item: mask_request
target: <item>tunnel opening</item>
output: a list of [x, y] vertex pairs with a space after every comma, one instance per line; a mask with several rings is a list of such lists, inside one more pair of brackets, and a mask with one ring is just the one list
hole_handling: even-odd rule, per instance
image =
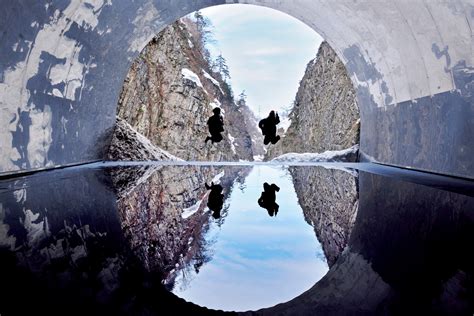
[[[444, 3], [420, 1], [366, 2], [330, 2], [241, 1], [266, 6], [291, 14], [320, 32], [329, 42], [349, 72], [362, 113], [361, 150], [363, 160], [433, 172], [417, 174], [416, 181], [404, 181], [402, 169], [396, 171], [386, 166], [374, 173], [374, 163], [359, 164], [354, 217], [343, 225], [355, 225], [350, 236], [345, 236], [346, 226], [339, 230], [322, 230], [319, 234], [342, 235], [346, 248], [337, 243], [328, 245], [336, 253], [340, 253], [327, 274], [312, 288], [289, 302], [254, 312], [258, 314], [292, 313], [311, 314], [321, 311], [328, 314], [381, 312], [389, 314], [426, 313], [472, 313], [472, 260], [466, 250], [472, 242], [472, 190], [468, 178], [472, 178], [473, 85], [472, 4], [467, 1]], [[7, 3], [1, 15], [0, 75], [1, 135], [0, 172], [28, 171], [96, 160], [104, 160], [115, 122], [116, 102], [129, 66], [151, 37], [179, 17], [204, 7], [223, 3], [217, 0], [181, 1], [139, 0], [131, 3], [104, 1], [61, 1], [44, 4], [28, 0]], [[200, 183], [199, 195], [211, 194], [201, 188], [220, 174], [221, 169], [212, 169], [193, 180], [180, 173], [179, 168], [169, 171], [149, 169], [150, 165], [113, 164], [95, 165], [26, 177], [4, 178], [0, 187], [0, 240], [3, 271], [7, 271], [6, 286], [10, 289], [4, 310], [22, 312], [29, 307], [15, 302], [26, 292], [38, 308], [62, 312], [62, 306], [54, 304], [58, 299], [85, 312], [92, 305], [102, 312], [112, 305], [117, 313], [133, 306], [133, 293], [136, 289], [147, 306], [141, 311], [161, 310], [153, 296], [162, 276], [147, 274], [136, 261], [136, 252], [145, 257], [159, 245], [147, 236], [164, 228], [157, 225], [146, 226], [149, 220], [163, 219], [163, 210], [169, 201], [160, 185], [173, 184], [173, 177], [184, 176], [183, 182]], [[329, 170], [311, 171], [288, 169], [298, 180], [293, 183], [294, 188], [312, 197], [306, 208], [315, 208], [314, 203], [323, 203], [335, 218], [348, 216], [334, 211], [332, 205], [340, 205], [341, 197], [352, 194], [353, 185], [327, 193], [334, 183], [341, 183], [340, 174], [353, 177], [353, 172]], [[220, 313], [187, 304], [174, 296], [165, 296], [176, 309], [201, 313]], [[188, 195], [176, 186], [173, 193], [184, 199], [187, 212], [201, 200]], [[134, 228], [139, 242], [133, 255], [116, 245], [129, 245]], [[167, 223], [172, 227], [181, 225], [183, 207], [178, 207]], [[73, 280], [66, 292], [53, 281], [65, 277]], [[322, 228], [339, 226], [321, 220], [321, 214], [313, 214]], [[143, 212], [126, 212], [127, 202]], [[317, 178], [329, 181], [329, 185], [317, 186]], [[468, 181], [460, 184], [445, 174]], [[447, 251], [446, 257], [439, 259], [440, 248]], [[157, 234], [173, 243], [172, 235]], [[431, 179], [434, 172], [445, 184]], [[84, 301], [80, 293], [90, 293]]]
[[[194, 12], [174, 22], [152, 38], [131, 66], [124, 82], [117, 108], [117, 121], [111, 147], [108, 154], [109, 160], [132, 160], [241, 161], [271, 160], [285, 154], [293, 160], [316, 153], [352, 148], [345, 161], [357, 161], [360, 119], [354, 89], [342, 62], [333, 49], [309, 28], [290, 16], [271, 9], [248, 5], [228, 5], [212, 11], [206, 10]], [[310, 262], [324, 272], [315, 279], [308, 275], [302, 279], [297, 269], [275, 272], [270, 285], [264, 269], [260, 273], [246, 274], [232, 268], [232, 264], [220, 253], [224, 250], [207, 239], [217, 232], [212, 220], [208, 223], [197, 222], [196, 225], [206, 227], [201, 234], [194, 235], [201, 245], [196, 253], [189, 251], [176, 269], [161, 268], [165, 273], [165, 286], [181, 297], [207, 308], [230, 310], [256, 310], [290, 300], [307, 290], [324, 275], [327, 260], [313, 261], [301, 258], [302, 265]], [[258, 124], [271, 109], [279, 113], [284, 127], [277, 129], [282, 138], [280, 143], [265, 145]], [[207, 134], [206, 122], [214, 108], [219, 108], [224, 116], [225, 135], [221, 144], [201, 145]], [[344, 216], [344, 231], [338, 248], [347, 243], [353, 218], [356, 181], [350, 175], [342, 180], [353, 191], [345, 202], [349, 211]], [[272, 290], [273, 284], [283, 277], [294, 281], [284, 281], [293, 289], [270, 296], [263, 294]], [[325, 245], [319, 259], [329, 255], [330, 265], [334, 263], [340, 252]], [[214, 280], [209, 271], [219, 269], [219, 278], [229, 278], [225, 282]], [[239, 202], [231, 186], [224, 190], [230, 202], [233, 197]], [[223, 47], [211, 37], [230, 38]], [[238, 293], [247, 293], [247, 300], [231, 300]], [[305, 223], [295, 231], [313, 230], [312, 226]], [[241, 180], [253, 187], [252, 176], [248, 175]], [[239, 245], [242, 238], [231, 235], [227, 237]], [[207, 255], [212, 247], [220, 249], [215, 256]], [[317, 239], [309, 249], [322, 249]], [[245, 88], [240, 94], [234, 93], [235, 85]], [[216, 26], [208, 16], [221, 18]], [[212, 299], [214, 292], [224, 293], [218, 299]], [[253, 100], [264, 104], [257, 106], [248, 104]], [[273, 255], [269, 250], [264, 260], [270, 260]], [[319, 181], [320, 173], [313, 174], [313, 180]], [[245, 265], [251, 264], [252, 258], [245, 258]], [[185, 208], [185, 213], [194, 208], [195, 204]], [[234, 208], [231, 213], [231, 222], [236, 220], [232, 214], [237, 212]], [[225, 53], [230, 54], [233, 59], [226, 61]], [[233, 70], [240, 66], [236, 72], [240, 77], [233, 76]], [[296, 168], [292, 174], [296, 177], [300, 177]], [[226, 216], [219, 220], [219, 230]], [[218, 31], [218, 27], [226, 29], [228, 33]], [[225, 251], [242, 251], [239, 247]], [[272, 169], [262, 169], [271, 175]], [[285, 199], [291, 200], [286, 192]], [[225, 274], [226, 269], [234, 272]], [[217, 267], [214, 261], [222, 263]]]
[[[164, 29], [151, 40], [133, 63], [126, 77], [117, 106], [117, 126], [108, 157], [112, 159], [158, 160], [167, 159], [171, 156], [190, 161], [239, 161], [270, 160], [287, 153], [320, 153], [354, 147], [356, 155], [359, 142], [360, 117], [354, 88], [342, 62], [332, 48], [314, 31], [299, 21], [276, 10], [250, 5], [223, 5], [189, 14]], [[223, 141], [201, 146], [202, 141], [208, 134], [206, 122], [215, 107], [219, 109], [224, 119]], [[271, 110], [276, 112], [280, 122], [277, 126], [278, 138], [274, 143], [263, 139], [263, 131], [258, 126]], [[142, 147], [141, 138], [147, 138], [161, 154], [157, 157], [150, 156], [124, 156], [131, 152], [138, 152], [131, 147]], [[288, 156], [296, 160], [305, 155]], [[222, 52], [229, 55], [228, 62]], [[208, 16], [214, 19], [216, 27]], [[130, 138], [135, 138], [135, 146]], [[140, 137], [133, 137], [136, 132]], [[236, 90], [243, 91], [237, 95]]]

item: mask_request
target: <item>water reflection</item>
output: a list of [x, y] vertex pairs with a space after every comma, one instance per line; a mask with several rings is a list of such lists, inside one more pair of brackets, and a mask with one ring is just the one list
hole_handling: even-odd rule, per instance
[[[261, 166], [252, 168], [245, 180], [245, 190], [236, 190], [238, 184], [234, 185], [232, 192], [225, 202], [228, 206], [228, 215], [225, 220], [225, 224], [219, 227], [212, 222], [204, 237], [211, 256], [210, 260], [197, 271], [190, 269], [184, 269], [179, 272], [173, 291], [177, 295], [197, 304], [216, 309], [241, 311], [266, 307], [290, 300], [308, 289], [324, 275], [328, 269], [324, 254], [311, 226], [306, 222], [292, 183], [292, 178], [286, 168], [276, 167]], [[275, 183], [286, 189], [279, 192], [278, 200], [285, 211], [270, 220], [267, 212], [260, 207], [257, 201], [261, 195], [263, 182], [267, 190], [266, 203], [275, 203]]]
[[[288, 300], [309, 289], [289, 303], [262, 310], [258, 314], [282, 313], [308, 315], [318, 312], [326, 314], [454, 314], [472, 314], [474, 298], [473, 260], [469, 250], [474, 242], [474, 202], [472, 184], [465, 180], [429, 176], [407, 172], [401, 177], [379, 165], [376, 172], [390, 177], [364, 172], [349, 172], [319, 167], [273, 167], [173, 166], [147, 165], [143, 166], [103, 168], [72, 168], [0, 181], [0, 275], [2, 282], [1, 314], [53, 313], [161, 314], [170, 308], [177, 313], [196, 314], [211, 313], [176, 297], [171, 291], [197, 303], [216, 308], [241, 310], [268, 306]], [[284, 189], [269, 198], [283, 210], [271, 219], [256, 202], [262, 196], [262, 185], [265, 181], [270, 189], [273, 184]], [[361, 169], [369, 171], [372, 166], [361, 165]]]

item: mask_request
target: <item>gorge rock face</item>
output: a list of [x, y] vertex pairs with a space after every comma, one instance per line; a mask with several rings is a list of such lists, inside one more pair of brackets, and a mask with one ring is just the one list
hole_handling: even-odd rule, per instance
[[[116, 114], [125, 121], [138, 132], [150, 140], [152, 144], [184, 160], [234, 161], [239, 159], [252, 160], [253, 152], [251, 138], [244, 122], [251, 119], [235, 103], [229, 86], [223, 80], [220, 73], [212, 71], [208, 61], [199, 49], [199, 33], [191, 20], [183, 19], [167, 27], [150, 42], [132, 65], [124, 83]], [[207, 121], [215, 107], [223, 109], [224, 123], [223, 141], [217, 144], [203, 143], [208, 133]]]
[[109, 160], [155, 160], [181, 160], [158, 147], [154, 146], [148, 139], [136, 131], [125, 121], [117, 116], [116, 125], [111, 143], [107, 155]]
[[343, 63], [328, 43], [323, 42], [320, 47], [316, 58], [308, 63], [305, 74], [300, 84], [295, 100], [294, 107], [289, 116], [291, 123], [285, 135], [280, 142], [273, 146], [269, 146], [266, 157], [269, 160], [284, 153], [293, 152], [301, 153], [308, 152], [319, 153], [329, 150], [341, 150], [359, 143], [359, 129], [360, 125], [359, 112], [354, 89]]
[[358, 209], [358, 178], [351, 173], [339, 170], [327, 169], [321, 167], [309, 168], [300, 168], [290, 167], [290, 171], [298, 198], [300, 204], [306, 221], [314, 227], [317, 237], [321, 244], [329, 266], [330, 267], [334, 264], [346, 246], [355, 221]]
[[[296, 96], [294, 106], [289, 116], [291, 123], [283, 138], [275, 145], [270, 145], [265, 156], [266, 161], [287, 153], [322, 153], [326, 151], [342, 150], [353, 146], [359, 143], [359, 130], [360, 126], [359, 111], [356, 101], [355, 91], [343, 64], [329, 44], [324, 41], [320, 46], [316, 59], [309, 62]], [[305, 174], [299, 168], [290, 168], [296, 192], [306, 220], [314, 227], [318, 239], [322, 244], [329, 266], [334, 264], [347, 244], [358, 209], [358, 196], [357, 177], [343, 171], [320, 168], [310, 168]], [[357, 161], [357, 152], [348, 156], [350, 161]]]

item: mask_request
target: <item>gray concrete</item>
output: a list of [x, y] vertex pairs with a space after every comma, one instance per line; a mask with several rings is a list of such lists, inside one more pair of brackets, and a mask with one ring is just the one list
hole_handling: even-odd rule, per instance
[[[473, 52], [474, 0], [431, 1], [413, 0], [381, 1], [254, 0], [250, 1], [226, 1], [263, 5], [285, 12], [304, 22], [318, 32], [328, 41], [345, 63], [357, 91], [361, 113], [361, 147], [364, 157], [386, 163], [470, 177], [474, 177], [474, 92], [474, 56]], [[203, 7], [225, 3], [225, 0], [140, 0], [134, 1], [104, 0], [4, 1], [0, 15], [0, 172], [40, 168], [103, 158], [115, 117], [115, 109], [123, 80], [131, 63], [152, 36], [179, 17]]]

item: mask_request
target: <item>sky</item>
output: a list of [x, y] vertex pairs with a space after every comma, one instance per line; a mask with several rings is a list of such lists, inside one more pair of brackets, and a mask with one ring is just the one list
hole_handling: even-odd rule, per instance
[[[254, 310], [288, 301], [309, 289], [328, 272], [328, 268], [321, 245], [317, 239], [313, 228], [305, 220], [288, 170], [280, 167], [255, 166], [245, 180], [245, 189], [239, 191], [239, 185], [235, 182], [230, 197], [225, 202], [229, 207], [227, 216], [224, 223], [220, 228], [212, 224], [205, 238], [209, 241], [215, 241], [209, 250], [212, 254], [211, 261], [203, 265], [198, 274], [191, 270], [186, 276], [189, 283], [183, 281], [182, 275], [178, 276], [173, 292], [186, 300], [208, 308], [239, 311]], [[259, 206], [257, 202], [263, 189], [263, 182], [274, 183], [280, 187], [280, 191], [276, 193], [276, 201], [279, 205], [277, 216], [270, 217], [267, 211]]]
[[232, 79], [231, 83], [236, 97], [245, 89], [247, 96], [247, 103], [258, 117], [266, 117], [271, 110], [282, 111], [292, 105], [300, 82], [304, 74], [307, 63], [315, 57], [320, 44], [323, 40], [318, 33], [302, 22], [282, 12], [259, 6], [240, 4], [231, 4], [215, 6], [201, 10], [202, 14], [210, 19], [214, 27], [213, 30], [215, 43], [209, 45], [210, 53], [215, 56], [221, 53], [227, 61]]

